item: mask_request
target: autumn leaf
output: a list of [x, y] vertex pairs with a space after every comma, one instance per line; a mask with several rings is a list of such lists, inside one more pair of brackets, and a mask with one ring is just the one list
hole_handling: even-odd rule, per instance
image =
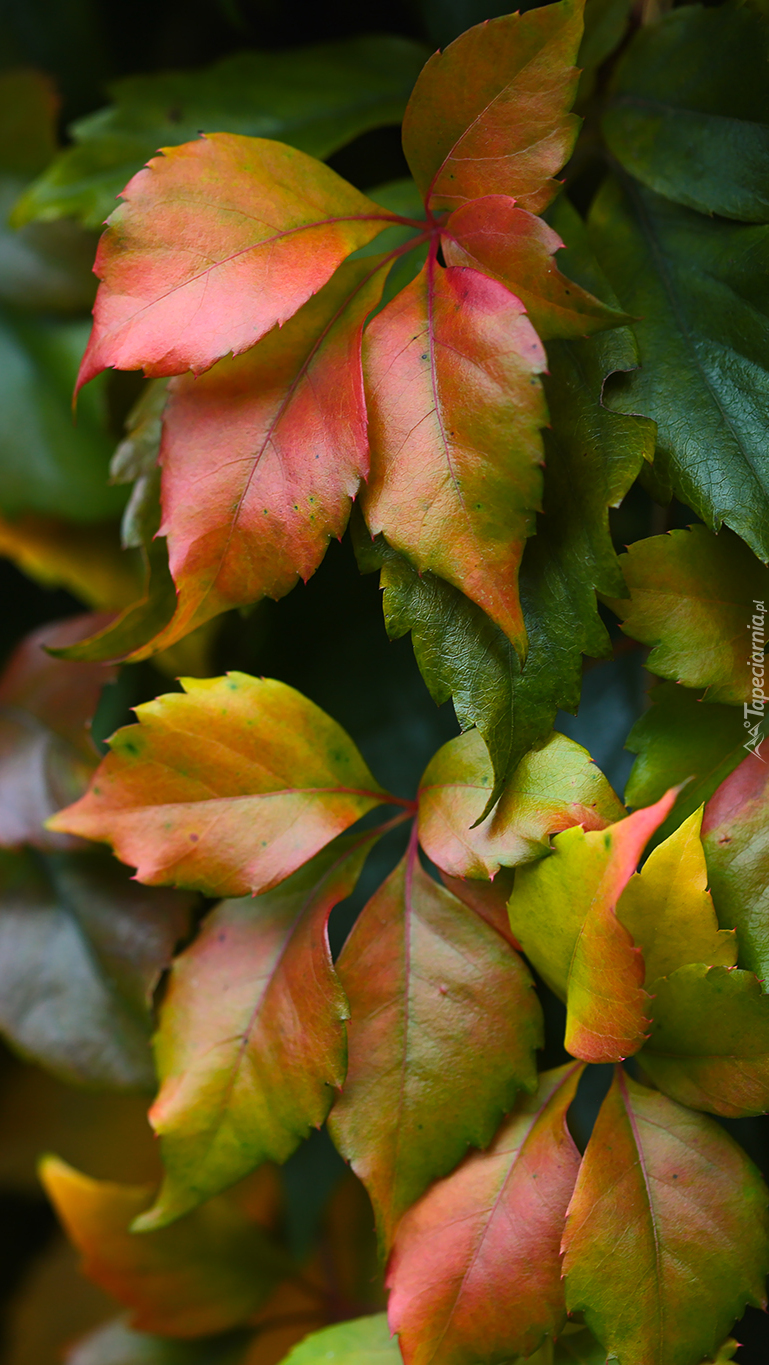
[[502, 868], [491, 882], [472, 878], [455, 877], [441, 871], [441, 880], [449, 891], [468, 906], [509, 942], [513, 948], [520, 952], [520, 946], [511, 931], [507, 907], [514, 884], [514, 874], [512, 870]]
[[769, 769], [759, 754], [749, 753], [721, 784], [706, 805], [703, 818], [702, 837], [716, 912], [722, 928], [737, 928], [741, 965], [756, 973], [766, 991], [769, 980], [769, 835], [767, 821], [769, 802]]

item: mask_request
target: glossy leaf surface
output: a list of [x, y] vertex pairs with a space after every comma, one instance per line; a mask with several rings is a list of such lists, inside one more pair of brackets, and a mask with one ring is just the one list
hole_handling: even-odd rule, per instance
[[381, 1313], [338, 1323], [311, 1334], [290, 1351], [283, 1365], [318, 1365], [322, 1362], [326, 1365], [397, 1365], [401, 1358], [396, 1341], [391, 1339], [388, 1327], [386, 1314]]
[[533, 1090], [537, 1084], [534, 1051], [541, 1039], [541, 1014], [530, 977], [521, 959], [493, 928], [423, 871], [413, 843], [408, 854], [377, 892], [356, 923], [336, 966], [350, 1006], [348, 1078], [328, 1123], [336, 1145], [365, 1184], [372, 1199], [382, 1242], [388, 1246], [400, 1216], [435, 1177], [447, 1174], [471, 1145], [485, 1146], [520, 1089]]
[[582, 747], [555, 731], [541, 748], [533, 749], [520, 762], [504, 788], [498, 804], [480, 825], [476, 825], [493, 785], [493, 773], [486, 748], [478, 731], [471, 731], [443, 745], [427, 767], [420, 783], [419, 837], [423, 848], [433, 862], [452, 876], [491, 878], [502, 868], [533, 861], [550, 851], [549, 836], [577, 824], [586, 829], [599, 829], [623, 817], [624, 809], [605, 779]]
[[389, 1319], [407, 1365], [456, 1362], [508, 1362], [518, 1353], [529, 1357], [547, 1335], [558, 1335], [565, 1321], [560, 1251], [563, 1222], [579, 1169], [579, 1154], [566, 1125], [566, 1112], [574, 1094], [582, 1067], [573, 1064], [541, 1075], [537, 1094], [520, 1099], [486, 1151], [470, 1153], [454, 1173], [439, 1181], [405, 1214], [398, 1231], [388, 1267]]
[[603, 1104], [581, 1166], [564, 1233], [566, 1296], [569, 1311], [583, 1310], [587, 1324], [603, 1344], [607, 1355], [615, 1354], [626, 1365], [696, 1365], [705, 1355], [714, 1354], [746, 1304], [764, 1304], [764, 1277], [769, 1261], [769, 1230], [766, 1186], [740, 1147], [713, 1122], [634, 1082], [619, 1070]]
[[386, 213], [321, 163], [281, 143], [221, 133], [165, 151], [132, 179], [101, 240], [95, 268], [102, 282], [94, 311], [94, 327], [78, 378], [79, 386], [108, 366], [159, 375], [204, 371], [230, 352], [237, 355], [251, 347], [273, 327], [286, 321], [323, 285], [346, 256], [369, 241], [386, 225]]
[[706, 805], [702, 833], [711, 887], [721, 927], [737, 929], [741, 965], [753, 971], [763, 983], [769, 982], [769, 791], [769, 772], [765, 761], [751, 752], [722, 783]]
[[120, 859], [137, 867], [138, 878], [151, 884], [189, 885], [210, 895], [257, 893], [276, 885], [361, 816], [388, 798], [372, 777], [351, 740], [331, 718], [286, 684], [235, 673], [219, 679], [185, 679], [185, 694], [169, 694], [137, 708], [140, 724], [119, 730], [85, 797], [52, 820], [52, 828], [111, 843]]
[[582, 4], [563, 0], [539, 10], [507, 15], [472, 27], [445, 50], [431, 57], [418, 78], [403, 121], [403, 146], [412, 174], [430, 208], [454, 208], [469, 200], [492, 194], [512, 195], [527, 211], [540, 212], [558, 190], [552, 179], [568, 158], [579, 124], [569, 111], [576, 91], [577, 73], [574, 65], [582, 32]]

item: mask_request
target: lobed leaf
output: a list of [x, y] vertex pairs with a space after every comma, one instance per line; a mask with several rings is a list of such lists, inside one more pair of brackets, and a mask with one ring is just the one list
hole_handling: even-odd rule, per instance
[[764, 1277], [769, 1261], [769, 1231], [766, 1186], [742, 1150], [717, 1124], [634, 1082], [618, 1068], [585, 1152], [567, 1218], [563, 1247], [568, 1311], [583, 1311], [588, 1326], [601, 1342], [607, 1355], [616, 1355], [624, 1365], [698, 1365], [704, 1355], [713, 1354], [747, 1304], [764, 1304]]
[[[560, 1244], [564, 1219], [579, 1169], [580, 1156], [566, 1126], [566, 1115], [583, 1068], [575, 1063], [541, 1074], [536, 1094], [520, 1099], [486, 1151], [470, 1153], [454, 1173], [436, 1183], [402, 1218], [388, 1266], [389, 1320], [407, 1365], [467, 1365], [471, 1362], [510, 1362], [513, 1355], [531, 1356], [547, 1335], [559, 1335], [566, 1316], [561, 1279]], [[546, 1192], [540, 1195], [538, 1181], [543, 1182]]]
[[764, 985], [769, 977], [769, 826], [767, 822], [769, 795], [769, 774], [760, 754], [749, 753], [740, 764], [721, 784], [706, 805], [703, 819], [702, 836], [710, 881], [719, 922], [725, 928], [736, 928], [742, 965], [755, 973]]
[[339, 725], [303, 696], [281, 682], [234, 673], [222, 678], [184, 680], [185, 693], [168, 694], [136, 708], [140, 724], [117, 731], [85, 797], [50, 820], [49, 828], [109, 842], [122, 860], [136, 866], [138, 879], [153, 884], [183, 884], [211, 895], [257, 893], [277, 885], [366, 812], [391, 799], [374, 779], [352, 742]]

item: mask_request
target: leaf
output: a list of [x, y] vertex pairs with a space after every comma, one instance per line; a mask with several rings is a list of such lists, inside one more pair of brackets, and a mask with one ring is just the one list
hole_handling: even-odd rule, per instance
[[660, 827], [655, 838], [665, 838], [708, 797], [745, 756], [744, 742], [746, 738], [741, 711], [731, 706], [700, 703], [699, 695], [673, 683], [659, 683], [649, 691], [650, 705], [633, 727], [624, 746], [637, 755], [625, 792], [626, 804], [633, 807], [651, 804], [663, 794], [669, 783], [686, 783], [679, 795], [670, 817]]
[[370, 1193], [383, 1246], [389, 1245], [399, 1218], [435, 1177], [449, 1173], [471, 1145], [486, 1146], [519, 1089], [533, 1090], [536, 1085], [535, 1048], [541, 1045], [541, 1013], [530, 976], [520, 958], [497, 932], [421, 869], [414, 839], [408, 853], [371, 900], [356, 923], [336, 966], [350, 1009], [348, 1078], [328, 1122], [334, 1142]]
[[168, 694], [135, 708], [140, 724], [118, 730], [86, 796], [49, 821], [49, 828], [109, 842], [122, 860], [137, 867], [137, 878], [149, 884], [184, 884], [213, 896], [255, 894], [277, 885], [366, 812], [391, 799], [372, 777], [353, 743], [337, 723], [299, 693], [280, 682], [233, 672], [223, 678], [183, 680], [185, 693]]
[[130, 1327], [143, 1331], [184, 1338], [222, 1331], [247, 1321], [256, 1312], [283, 1269], [281, 1255], [262, 1228], [249, 1221], [236, 1205], [223, 1198], [212, 1200], [173, 1227], [139, 1236], [127, 1231], [131, 1222], [150, 1200], [152, 1188], [92, 1180], [51, 1155], [41, 1162], [40, 1178], [71, 1240], [83, 1256], [83, 1273], [131, 1310]]
[[498, 280], [520, 298], [539, 336], [545, 341], [558, 337], [577, 339], [629, 321], [619, 310], [609, 307], [562, 274], [552, 258], [565, 245], [557, 233], [541, 219], [516, 206], [513, 198], [497, 195], [474, 200], [461, 206], [448, 219], [441, 239], [447, 265], [473, 267]]
[[588, 1326], [602, 1342], [607, 1356], [616, 1355], [624, 1365], [696, 1365], [704, 1354], [714, 1353], [746, 1304], [764, 1305], [764, 1275], [769, 1261], [766, 1187], [741, 1148], [715, 1123], [636, 1083], [619, 1070], [602, 1106], [582, 1162], [564, 1232], [566, 1298], [570, 1313], [582, 1309]]
[[541, 1074], [537, 1094], [520, 1099], [486, 1151], [470, 1153], [454, 1173], [436, 1183], [405, 1215], [398, 1230], [387, 1273], [390, 1326], [398, 1337], [406, 1365], [472, 1361], [509, 1362], [516, 1353], [529, 1357], [547, 1335], [559, 1334], [566, 1316], [561, 1279], [560, 1244], [564, 1219], [579, 1168], [580, 1156], [566, 1126], [566, 1112], [574, 1096], [582, 1067], [573, 1064]]
[[710, 882], [719, 923], [725, 928], [736, 928], [742, 965], [755, 973], [765, 986], [769, 979], [769, 833], [767, 823], [769, 795], [769, 771], [760, 756], [750, 753], [722, 783], [706, 805], [703, 819], [702, 834]]
[[117, 524], [113, 522], [97, 523], [86, 527], [64, 520], [29, 515], [11, 520], [0, 519], [0, 555], [12, 561], [22, 572], [45, 588], [64, 588], [91, 608], [99, 610], [122, 608], [135, 597], [137, 589], [136, 566], [132, 558], [121, 551]]
[[591, 237], [598, 256], [626, 311], [640, 320], [634, 324], [642, 365], [607, 394], [607, 404], [614, 412], [642, 413], [658, 423], [658, 447], [654, 468], [656, 495], [667, 500], [671, 490], [714, 531], [725, 521], [763, 561], [769, 559], [769, 474], [765, 438], [769, 391], [765, 365], [769, 336], [769, 299], [762, 282], [769, 277], [769, 229], [712, 220], [672, 204], [624, 177], [621, 183], [608, 178], [596, 197], [590, 216]]
[[518, 300], [505, 287], [473, 270], [441, 268], [430, 258], [421, 275], [376, 317], [364, 336], [364, 369], [369, 407], [372, 473], [361, 502], [371, 534], [381, 533], [421, 571], [430, 570], [452, 583], [483, 608], [523, 652], [524, 631], [516, 579], [525, 540], [533, 530], [533, 511], [540, 504], [542, 448], [539, 430], [547, 421], [539, 375], [546, 365], [544, 351]]
[[24, 852], [0, 854], [0, 1030], [14, 1048], [67, 1082], [113, 1089], [153, 1091], [155, 1079], [150, 1050], [152, 996], [179, 940], [188, 933], [192, 906], [190, 896], [139, 887], [107, 854], [67, 854], [38, 858]]
[[583, 748], [555, 731], [541, 748], [532, 749], [519, 763], [492, 812], [478, 825], [494, 780], [486, 748], [478, 731], [471, 731], [446, 743], [428, 764], [419, 787], [419, 835], [422, 846], [433, 862], [454, 877], [493, 878], [502, 866], [510, 867], [540, 858], [550, 851], [549, 835], [578, 824], [587, 829], [600, 829], [625, 815], [624, 808]]
[[391, 1339], [385, 1312], [334, 1324], [308, 1336], [290, 1351], [281, 1365], [314, 1365], [321, 1361], [326, 1365], [397, 1365], [401, 1358], [397, 1342]]
[[204, 69], [131, 76], [107, 87], [115, 103], [79, 120], [68, 130], [75, 144], [63, 150], [48, 169], [23, 196], [14, 215], [15, 224], [72, 215], [90, 227], [100, 227], [124, 185], [158, 149], [194, 140], [202, 130], [280, 139], [322, 160], [367, 129], [400, 122], [405, 102], [428, 51], [419, 44], [394, 35], [365, 36], [285, 50], [240, 52]]
[[[724, 529], [717, 537], [700, 524], [635, 542], [620, 559], [630, 601], [614, 603], [625, 633], [653, 648], [645, 664], [652, 672], [694, 688], [706, 687], [704, 701], [737, 704], [751, 700], [755, 670], [751, 671], [751, 624], [756, 599], [769, 598], [769, 571], [736, 536]], [[763, 643], [759, 653], [763, 668]]]
[[611, 98], [602, 120], [602, 131], [611, 152], [629, 171], [651, 189], [699, 212], [754, 222], [766, 222], [769, 217], [769, 197], [764, 189], [769, 171], [769, 105], [766, 92], [765, 69], [769, 54], [764, 21], [748, 7], [729, 5], [714, 11], [698, 5], [664, 15], [658, 23], [639, 29], [613, 77]]
[[250, 1337], [246, 1333], [232, 1332], [218, 1338], [179, 1342], [175, 1340], [134, 1331], [118, 1318], [98, 1328], [76, 1344], [65, 1356], [65, 1365], [241, 1365], [247, 1353]]
[[657, 1088], [688, 1107], [735, 1118], [769, 1111], [769, 1000], [753, 974], [724, 966], [689, 963], [654, 983], [653, 1023], [649, 1039], [638, 1061]]
[[0, 847], [13, 847], [26, 843], [45, 849], [73, 847], [73, 839], [43, 829], [44, 821], [64, 803], [81, 796], [98, 761], [98, 752], [88, 731], [103, 687], [115, 679], [115, 671], [98, 664], [68, 664], [52, 658], [45, 651], [44, 644], [62, 645], [80, 638], [100, 622], [100, 617], [84, 615], [45, 625], [25, 637], [16, 648], [0, 679]]
[[649, 998], [642, 989], [644, 970], [642, 955], [616, 914], [617, 903], [650, 837], [672, 807], [675, 791], [670, 792], [653, 806], [638, 811], [603, 830], [585, 832], [578, 825], [554, 837], [552, 855], [518, 870], [509, 908], [511, 927], [523, 950], [545, 981], [567, 1004], [565, 1047], [571, 1054], [589, 1062], [610, 1062], [636, 1052], [643, 1044]]
[[100, 243], [94, 270], [102, 281], [94, 310], [94, 327], [78, 376], [78, 388], [108, 366], [159, 376], [204, 371], [224, 356], [245, 352], [275, 326], [287, 321], [330, 277], [346, 255], [373, 239], [391, 217], [326, 167], [283, 143], [219, 133], [166, 150], [130, 181]]
[[603, 63], [616, 49], [626, 34], [630, 19], [631, 5], [630, 0], [586, 0], [584, 12], [585, 29], [578, 55], [577, 64], [581, 71], [576, 105], [578, 109], [585, 105], [594, 91], [598, 72]]
[[514, 874], [511, 869], [501, 869], [492, 882], [451, 876], [441, 871], [441, 880], [448, 890], [477, 914], [508, 941], [515, 950], [520, 952], [520, 946], [510, 930], [507, 906], [513, 888]]
[[700, 834], [703, 813], [701, 806], [652, 851], [640, 872], [632, 875], [618, 902], [617, 915], [643, 953], [646, 983], [655, 983], [690, 962], [732, 967], [737, 963], [737, 942], [734, 933], [719, 929], [711, 895], [707, 889], [708, 875]]
[[347, 1004], [332, 965], [326, 928], [331, 909], [354, 891], [364, 860], [378, 836], [378, 832], [336, 840], [274, 890], [254, 899], [223, 901], [208, 915], [196, 940], [175, 962], [161, 1011], [155, 1047], [161, 1089], [148, 1117], [160, 1139], [166, 1177], [155, 1205], [137, 1221], [137, 1232], [163, 1226], [241, 1178], [265, 1160], [285, 1161], [314, 1126], [320, 1128], [345, 1077]]
[[435, 53], [421, 70], [403, 120], [403, 147], [412, 173], [429, 209], [455, 208], [466, 201], [498, 193], [514, 197], [521, 208], [540, 213], [559, 188], [552, 179], [570, 155], [579, 124], [570, 112], [579, 75], [574, 65], [582, 32], [582, 5], [571, 0], [487, 21], [464, 32], [442, 53]]

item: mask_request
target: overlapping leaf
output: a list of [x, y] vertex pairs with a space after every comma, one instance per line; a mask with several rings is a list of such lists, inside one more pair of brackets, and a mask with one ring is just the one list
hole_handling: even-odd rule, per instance
[[119, 730], [85, 797], [48, 822], [51, 828], [111, 843], [120, 858], [137, 867], [138, 878], [151, 884], [176, 884], [200, 889], [211, 895], [236, 895], [267, 890], [279, 883], [368, 811], [390, 798], [373, 778], [349, 737], [330, 717], [284, 683], [234, 673], [220, 679], [185, 679], [185, 694], [169, 694], [137, 708], [140, 724]]
[[490, 1141], [502, 1114], [511, 1108], [517, 1091], [536, 1088], [534, 1050], [541, 1041], [541, 1015], [530, 976], [518, 955], [489, 924], [423, 872], [413, 840], [408, 854], [365, 907], [336, 966], [350, 1006], [348, 1079], [328, 1122], [335, 1143], [363, 1181], [372, 1199], [383, 1244], [388, 1245], [401, 1215], [433, 1179], [452, 1170], [470, 1144], [483, 1147]]
[[571, 1313], [580, 1309], [608, 1355], [616, 1355], [624, 1365], [698, 1365], [703, 1356], [714, 1354], [746, 1304], [764, 1305], [764, 1276], [769, 1265], [769, 1228], [766, 1186], [742, 1150], [717, 1124], [634, 1082], [618, 1069], [585, 1153], [567, 1219], [564, 1241], [567, 1304]]
[[574, 1095], [582, 1067], [573, 1064], [540, 1075], [538, 1093], [521, 1099], [485, 1151], [471, 1153], [453, 1174], [437, 1182], [405, 1215], [398, 1230], [388, 1269], [389, 1319], [407, 1365], [446, 1365], [450, 1362], [508, 1362], [517, 1354], [529, 1357], [547, 1335], [558, 1336], [566, 1318], [561, 1277], [560, 1245], [565, 1214], [574, 1188], [580, 1157], [566, 1126], [566, 1112]]
[[433, 862], [453, 876], [492, 878], [501, 868], [537, 860], [549, 851], [549, 836], [577, 824], [586, 829], [599, 829], [624, 816], [624, 809], [605, 779], [582, 747], [555, 731], [541, 748], [532, 749], [521, 761], [503, 789], [502, 795], [491, 813], [478, 825], [493, 785], [492, 767], [480, 734], [474, 730], [448, 742], [434, 756], [421, 779], [419, 797], [419, 835], [422, 846]]
[[705, 807], [702, 835], [711, 887], [720, 924], [725, 928], [736, 927], [742, 965], [756, 974], [766, 990], [769, 979], [769, 785], [769, 769], [760, 756], [750, 753], [721, 784]]

